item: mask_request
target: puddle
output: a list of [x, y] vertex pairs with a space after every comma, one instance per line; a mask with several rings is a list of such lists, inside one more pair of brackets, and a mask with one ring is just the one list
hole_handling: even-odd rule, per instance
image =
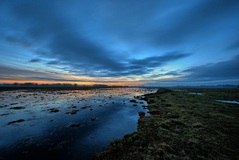
[[223, 100], [215, 100], [218, 102], [228, 103], [235, 104], [239, 104], [239, 102], [237, 101]]
[[188, 94], [197, 95], [203, 95], [205, 93], [197, 92], [192, 92]]

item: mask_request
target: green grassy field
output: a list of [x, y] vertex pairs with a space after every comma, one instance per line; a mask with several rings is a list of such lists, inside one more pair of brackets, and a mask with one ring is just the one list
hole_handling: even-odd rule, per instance
[[125, 136], [123, 139], [112, 142], [105, 151], [97, 155], [96, 159], [104, 159], [108, 160], [115, 159], [147, 159], [151, 160], [155, 159], [239, 159], [239, 104], [232, 104], [219, 102], [215, 100], [230, 100], [239, 101], [239, 89], [215, 89], [183, 88], [181, 89], [159, 89], [157, 93], [145, 95], [145, 99], [149, 104], [148, 108], [151, 116], [141, 116], [138, 122], [138, 131], [134, 133]]

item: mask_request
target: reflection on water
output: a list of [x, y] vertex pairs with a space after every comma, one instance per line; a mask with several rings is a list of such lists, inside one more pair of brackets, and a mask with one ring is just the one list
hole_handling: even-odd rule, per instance
[[136, 103], [129, 103], [135, 96], [139, 96], [147, 93], [151, 93], [157, 91], [150, 89], [128, 89], [101, 89], [87, 90], [33, 91], [21, 90], [0, 92], [0, 158], [15, 159], [16, 157], [26, 159], [41, 159], [50, 157], [54, 159], [90, 159], [94, 154], [103, 150], [109, 142], [115, 139], [121, 138], [126, 134], [131, 133], [137, 130], [138, 112], [143, 111], [148, 112], [145, 108], [141, 107], [148, 105], [145, 101], [136, 99]]
[[205, 93], [197, 92], [193, 92], [188, 94], [197, 95], [203, 95]]
[[224, 100], [217, 100], [215, 101], [226, 103], [239, 104], [239, 102], [237, 101]]

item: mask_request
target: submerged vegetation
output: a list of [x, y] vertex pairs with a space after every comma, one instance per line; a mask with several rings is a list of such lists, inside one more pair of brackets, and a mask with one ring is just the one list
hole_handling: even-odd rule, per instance
[[[238, 137], [239, 125], [239, 104], [233, 104], [223, 103], [215, 100], [230, 100], [239, 101], [239, 89], [195, 89], [185, 88], [183, 89], [160, 89], [154, 94], [148, 94], [143, 97], [149, 104], [148, 108], [151, 116], [144, 116], [144, 114], [140, 113], [140, 118], [138, 122], [138, 131], [134, 133], [127, 135], [121, 140], [117, 140], [111, 143], [104, 152], [97, 155], [95, 159], [101, 160], [122, 159], [206, 159], [239, 159], [239, 141]], [[191, 94], [193, 93], [201, 93], [199, 94]]]

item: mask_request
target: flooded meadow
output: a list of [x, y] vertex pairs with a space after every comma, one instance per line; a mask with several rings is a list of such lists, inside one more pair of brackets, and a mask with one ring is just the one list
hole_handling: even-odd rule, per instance
[[1, 91], [0, 94], [0, 159], [42, 159], [46, 158], [57, 159], [91, 159], [96, 154], [104, 150], [107, 145], [114, 140], [122, 138], [125, 135], [137, 131], [137, 124], [139, 117], [138, 112], [145, 112], [148, 116], [147, 102], [139, 98], [143, 95], [156, 92], [156, 89], [128, 88], [106, 88], [104, 89], [76, 90], [19, 90]]

